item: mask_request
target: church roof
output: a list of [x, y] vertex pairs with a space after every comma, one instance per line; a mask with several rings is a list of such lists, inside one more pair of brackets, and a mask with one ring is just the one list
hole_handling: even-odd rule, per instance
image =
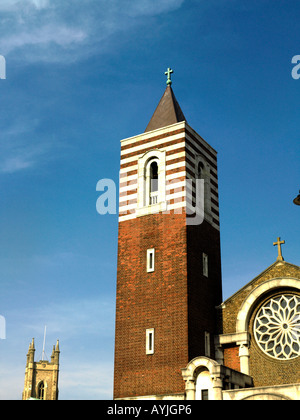
[[168, 85], [154, 113], [149, 123], [146, 128], [145, 132], [151, 131], [157, 129], [177, 123], [182, 121], [186, 121], [185, 117], [176, 99], [173, 91], [170, 85]]
[[231, 296], [223, 302], [220, 306], [225, 305], [229, 302], [236, 298], [236, 296], [244, 292], [250, 293], [248, 292], [256, 287], [260, 283], [267, 280], [272, 279], [283, 277], [288, 278], [300, 278], [300, 267], [296, 265], [287, 262], [283, 260], [284, 261], [277, 260], [252, 280], [245, 285]]

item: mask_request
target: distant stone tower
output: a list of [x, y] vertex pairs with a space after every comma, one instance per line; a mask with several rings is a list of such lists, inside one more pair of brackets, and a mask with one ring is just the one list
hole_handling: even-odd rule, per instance
[[59, 356], [60, 352], [59, 347], [59, 343], [58, 339], [55, 347], [54, 345], [51, 357], [51, 362], [44, 360], [37, 362], [34, 361], [35, 350], [34, 339], [33, 339], [29, 346], [25, 374], [24, 390], [22, 396], [23, 400], [33, 399], [48, 400], [58, 400], [58, 386], [59, 364]]

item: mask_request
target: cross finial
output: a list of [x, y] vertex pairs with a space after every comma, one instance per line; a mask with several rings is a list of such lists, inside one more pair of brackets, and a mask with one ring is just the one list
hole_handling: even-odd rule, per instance
[[170, 68], [169, 67], [165, 73], [166, 76], [167, 74], [167, 83], [166, 81], [167, 86], [171, 86], [171, 84], [172, 86], [171, 75], [174, 71]]
[[281, 245], [286, 243], [284, 242], [286, 241], [281, 241], [281, 239], [282, 238], [278, 237], [276, 242], [273, 243], [273, 246], [278, 246], [278, 254], [277, 261], [282, 261], [284, 260], [282, 256]]

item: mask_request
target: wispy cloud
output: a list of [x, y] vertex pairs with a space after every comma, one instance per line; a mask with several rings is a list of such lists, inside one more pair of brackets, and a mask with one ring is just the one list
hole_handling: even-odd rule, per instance
[[13, 54], [17, 58], [25, 59], [29, 61], [43, 61], [50, 62], [61, 61], [68, 62], [78, 60], [92, 53], [100, 53], [106, 50], [111, 36], [124, 30], [141, 24], [144, 17], [156, 15], [174, 10], [181, 6], [184, 0], [89, 0], [85, 1], [79, 0], [3, 0], [0, 4], [1, 17], [0, 22], [0, 54], [5, 55]]
[[34, 142], [28, 143], [23, 142], [19, 139], [7, 143], [1, 142], [0, 145], [0, 174], [11, 174], [23, 170], [31, 168], [42, 162], [43, 158], [49, 159], [49, 153], [53, 145], [44, 143], [38, 144]]
[[29, 157], [31, 156], [26, 156], [22, 155], [24, 156], [18, 156], [6, 159], [1, 165], [0, 163], [0, 172], [5, 173], [13, 173], [31, 167], [33, 164], [33, 160]]
[[[41, 165], [47, 160], [48, 162], [54, 155], [56, 159], [62, 150], [67, 148], [67, 145], [57, 141], [53, 135], [49, 139], [49, 134], [45, 133], [41, 134], [40, 122], [38, 118], [34, 118], [30, 115], [19, 116], [12, 119], [10, 124], [4, 127], [0, 126], [0, 174], [10, 174]], [[6, 123], [3, 120], [3, 125]]]
[[0, 11], [9, 11], [16, 10], [16, 8], [23, 7], [27, 7], [31, 5], [38, 9], [40, 9], [48, 6], [49, 4], [49, 0], [1, 0], [0, 7]]
[[42, 48], [52, 43], [56, 44], [58, 46], [65, 48], [74, 43], [80, 43], [86, 38], [86, 34], [82, 30], [65, 26], [66, 25], [56, 25], [53, 23], [38, 28], [34, 28], [32, 31], [28, 32], [25, 30], [16, 34], [13, 34], [5, 38], [5, 43], [2, 47], [6, 54], [16, 49], [29, 46], [33, 47], [38, 46]]

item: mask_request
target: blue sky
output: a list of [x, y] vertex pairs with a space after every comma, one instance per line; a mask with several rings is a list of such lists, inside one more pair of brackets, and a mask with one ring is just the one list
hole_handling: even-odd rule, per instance
[[231, 0], [72, 0], [0, 0], [0, 54], [6, 58], [6, 80], [0, 80], [1, 111], [0, 116], [0, 313], [6, 320], [6, 339], [0, 341], [0, 399], [20, 399], [23, 388], [26, 355], [32, 336], [36, 341], [36, 357], [41, 357], [44, 326], [47, 325], [46, 353], [50, 357], [52, 346], [59, 337], [61, 350], [60, 395], [61, 399], [112, 399], [115, 294], [117, 251], [117, 215], [100, 215], [96, 212], [97, 182], [104, 177], [118, 181], [120, 140], [143, 132], [165, 88], [164, 72], [170, 65], [174, 70], [172, 87], [189, 124], [218, 151], [223, 280], [224, 300], [274, 262], [278, 253], [272, 244], [279, 235], [286, 241], [282, 251], [286, 261], [299, 265], [299, 208], [291, 202], [299, 191], [299, 105], [300, 81], [292, 77], [292, 57], [300, 54], [299, 37], [300, 3], [295, 0]]

